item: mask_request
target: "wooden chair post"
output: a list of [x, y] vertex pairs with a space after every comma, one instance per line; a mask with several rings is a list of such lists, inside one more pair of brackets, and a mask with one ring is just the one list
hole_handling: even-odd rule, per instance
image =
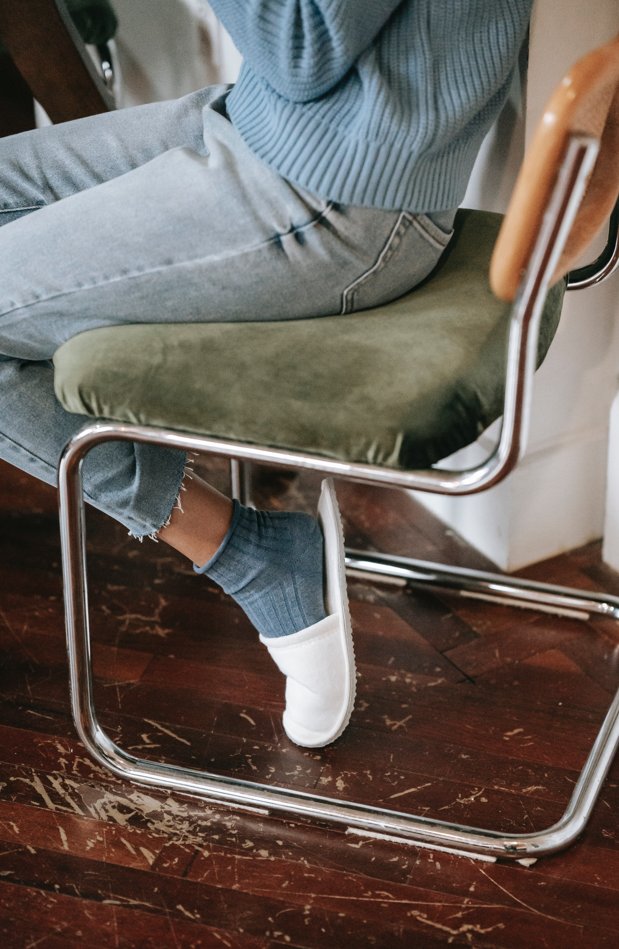
[[[0, 82], [5, 79], [4, 96], [0, 87], [0, 135], [27, 128], [32, 119], [31, 108], [27, 102], [26, 87], [45, 110], [52, 122], [57, 123], [109, 110], [114, 107], [113, 99], [89, 54], [65, 7], [64, 0], [0, 0], [0, 39], [6, 51], [6, 68], [0, 75]], [[10, 99], [10, 106], [3, 108], [2, 99]], [[19, 92], [18, 102], [12, 97]], [[19, 113], [13, 116], [16, 107]]]

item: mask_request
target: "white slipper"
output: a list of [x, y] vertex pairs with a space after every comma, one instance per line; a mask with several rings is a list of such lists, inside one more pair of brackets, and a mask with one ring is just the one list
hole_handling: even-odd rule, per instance
[[286, 677], [286, 706], [283, 717], [284, 728], [290, 740], [303, 747], [323, 747], [341, 735], [349, 721], [355, 700], [356, 675], [351, 623], [346, 586], [344, 559], [344, 541], [340, 515], [332, 479], [324, 479], [318, 506], [318, 517], [323, 531], [325, 558], [325, 603], [328, 615], [313, 625], [291, 635], [278, 637], [260, 637], [279, 669]]

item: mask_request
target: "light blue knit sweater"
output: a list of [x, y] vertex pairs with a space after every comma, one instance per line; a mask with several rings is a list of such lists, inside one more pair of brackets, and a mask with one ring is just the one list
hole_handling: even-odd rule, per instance
[[344, 203], [421, 212], [451, 209], [461, 202], [480, 142], [503, 105], [528, 22], [533, 0], [209, 0], [245, 59], [238, 81], [228, 100], [229, 116], [250, 148], [286, 178], [324, 197]]

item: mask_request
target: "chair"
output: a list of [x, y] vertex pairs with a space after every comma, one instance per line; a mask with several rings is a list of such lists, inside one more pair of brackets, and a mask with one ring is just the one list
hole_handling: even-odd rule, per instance
[[[340, 823], [360, 832], [495, 858], [534, 858], [566, 847], [584, 829], [619, 742], [619, 690], [615, 696], [561, 821], [541, 832], [510, 835], [288, 789], [281, 789], [138, 758], [117, 746], [101, 727], [94, 708], [88, 618], [84, 513], [80, 472], [81, 461], [92, 447], [111, 438], [161, 444], [229, 458], [237, 492], [245, 465], [253, 462], [315, 471], [353, 481], [455, 495], [476, 493], [498, 482], [513, 469], [523, 448], [534, 370], [549, 346], [558, 321], [564, 289], [585, 288], [611, 274], [619, 261], [617, 197], [619, 190], [619, 38], [577, 62], [550, 102], [520, 175], [505, 221], [492, 214], [460, 210], [452, 245], [431, 279], [410, 294], [386, 306], [352, 315], [291, 322], [165, 326], [139, 325], [88, 331], [65, 343], [55, 354], [56, 392], [65, 409], [95, 418], [67, 445], [58, 469], [68, 645], [73, 712], [79, 736], [96, 760], [117, 775], [140, 784], [185, 792], [224, 803]], [[570, 609], [619, 619], [619, 598], [352, 549], [346, 553], [349, 568], [560, 613]], [[444, 470], [436, 462], [473, 439], [502, 413], [502, 430], [494, 452], [480, 465], [467, 471]], [[608, 244], [594, 265], [566, 273], [591, 238], [610, 216]], [[494, 294], [488, 286], [489, 261]], [[161, 384], [152, 387], [153, 372]]]
[[[51, 120], [57, 123], [113, 109], [114, 104], [110, 89], [110, 62], [102, 60], [100, 72], [85, 47], [85, 42], [101, 43], [101, 39], [112, 37], [116, 21], [107, 0], [94, 0], [88, 11], [80, 4], [70, 0], [4, 0], [0, 5], [0, 39], [5, 50], [3, 80], [10, 85], [9, 93], [18, 94], [22, 101], [21, 114], [2, 118], [2, 135], [34, 126], [34, 114], [28, 100], [28, 92], [42, 105]], [[78, 28], [72, 17], [77, 17]]]

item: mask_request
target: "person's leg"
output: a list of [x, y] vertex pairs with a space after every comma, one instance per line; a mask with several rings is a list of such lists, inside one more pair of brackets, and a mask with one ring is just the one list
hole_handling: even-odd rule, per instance
[[[204, 193], [205, 229], [213, 209], [212, 192], [229, 195], [231, 206], [240, 191], [245, 205], [240, 213], [238, 207], [214, 243], [208, 244], [207, 262], [217, 265], [220, 252], [230, 258], [266, 244], [267, 257], [276, 243], [269, 224], [263, 225], [258, 205], [280, 216], [279, 225], [289, 236], [291, 208], [299, 216], [301, 228], [311, 227], [324, 208], [310, 206], [271, 174], [278, 200], [272, 202], [259, 194], [259, 171], [245, 154], [240, 160], [230, 153], [229, 122], [216, 114], [213, 117], [223, 134], [197, 138], [190, 125], [182, 150], [168, 151], [163, 156], [175, 168], [180, 157], [180, 175], [170, 174], [156, 159], [144, 168], [138, 162], [155, 151], [153, 144], [144, 152], [145, 129], [136, 129], [146, 118], [148, 127], [158, 126], [159, 148], [174, 143], [160, 128], [169, 124], [167, 112], [186, 115], [189, 110], [176, 104], [163, 109], [143, 109], [123, 117], [123, 122], [94, 120], [45, 131], [44, 135], [14, 138], [12, 147], [5, 149], [6, 173], [2, 188], [2, 217], [13, 222], [2, 230], [6, 252], [15, 263], [25, 258], [26, 249], [39, 263], [34, 280], [31, 273], [6, 263], [0, 298], [4, 297], [0, 337], [6, 355], [2, 360], [0, 400], [4, 404], [0, 451], [7, 458], [52, 483], [60, 449], [82, 421], [64, 412], [53, 396], [50, 356], [64, 337], [96, 324], [152, 317], [157, 267], [148, 266], [148, 254], [177, 252], [178, 261], [161, 266], [161, 286], [171, 286], [179, 303], [178, 319], [185, 318], [184, 273], [179, 273], [186, 260], [200, 271], [202, 262], [188, 252], [195, 240], [190, 233], [201, 179], [192, 193], [188, 179], [196, 166], [199, 178], [209, 179], [209, 163], [197, 163], [206, 154], [213, 165], [211, 193]], [[108, 443], [94, 450], [84, 464], [86, 498], [124, 522], [134, 534], [156, 533], [200, 565], [211, 559], [229, 528], [231, 504], [197, 479], [186, 482], [183, 494], [185, 511], [197, 497], [195, 515], [181, 518], [182, 529], [176, 527], [181, 508], [172, 506], [181, 485], [184, 458], [149, 446]], [[297, 631], [322, 617], [322, 540], [313, 520], [303, 515], [260, 515], [260, 526], [247, 508], [227, 552], [227, 576], [231, 577], [230, 556], [242, 537], [246, 560], [251, 552], [252, 576], [239, 581], [237, 570], [230, 581], [237, 599], [255, 621], [260, 612], [256, 601], [265, 600], [277, 577], [274, 576], [275, 559], [282, 575], [287, 569], [296, 606], [291, 616], [275, 621], [275, 611], [263, 607], [258, 629], [271, 634]], [[295, 525], [296, 547], [308, 554], [307, 530], [314, 541], [310, 555], [296, 558], [297, 572], [291, 569], [291, 525]], [[82, 269], [99, 266], [98, 245], [107, 271], [89, 282]], [[131, 277], [138, 277], [138, 299], [131, 304]], [[264, 544], [265, 521], [278, 523]], [[144, 270], [156, 273], [146, 287], [139, 276]], [[118, 227], [120, 250], [106, 229]], [[132, 274], [126, 264], [146, 252]], [[92, 298], [102, 289], [111, 291], [104, 301]], [[270, 597], [282, 613], [282, 596]], [[199, 294], [208, 301], [208, 281]], [[152, 195], [161, 196], [152, 214]], [[103, 138], [110, 150], [99, 148], [98, 139]], [[215, 571], [223, 582], [221, 561]], [[45, 155], [58, 156], [45, 165]], [[160, 308], [155, 318], [168, 318]], [[262, 563], [259, 580], [254, 565]]]
[[[120, 126], [111, 118], [27, 139], [28, 161], [22, 138], [0, 152], [0, 217], [9, 222], [0, 233], [0, 453], [38, 476], [52, 473], [62, 444], [82, 420], [68, 416], [53, 399], [50, 361], [57, 346], [75, 334], [98, 326], [140, 322], [264, 320], [319, 316], [374, 305], [397, 296], [427, 274], [440, 255], [448, 236], [431, 222], [400, 213], [344, 208], [296, 189], [255, 158], [242, 143], [220, 108], [210, 108], [194, 96], [182, 103], [150, 108], [147, 121], [188, 111], [190, 136], [151, 157], [112, 135]], [[239, 597], [265, 636], [283, 634], [297, 657], [326, 648], [342, 656], [342, 670], [350, 667], [350, 647], [345, 647], [344, 584], [337, 582], [338, 596], [322, 597], [323, 546], [314, 521], [305, 518], [302, 531], [291, 531], [287, 518], [255, 518], [251, 528], [247, 517], [229, 523], [230, 507], [207, 489], [199, 492], [200, 519], [189, 519], [174, 511], [185, 457], [162, 449], [118, 443], [96, 449], [85, 464], [88, 499], [139, 534], [156, 533], [194, 559], [196, 545], [216, 550], [206, 569]], [[290, 627], [264, 613], [264, 601], [274, 598], [269, 550], [293, 581], [279, 598], [287, 606], [304, 586], [318, 606], [307, 611], [303, 602]], [[16, 378], [31, 407], [29, 424], [20, 400], [7, 395]], [[326, 724], [316, 744], [336, 737]], [[146, 141], [145, 111], [140, 111], [136, 120]], [[277, 650], [279, 668], [292, 667]], [[295, 532], [317, 541], [301, 544]], [[134, 123], [131, 112], [118, 121]]]
[[[116, 157], [123, 137], [115, 121], [94, 121], [46, 131], [45, 136], [20, 137], [6, 150], [2, 191], [0, 246], [10, 258], [2, 265], [0, 335], [4, 354], [0, 359], [0, 455], [53, 484], [58, 451], [83, 420], [66, 413], [54, 398], [51, 355], [61, 340], [92, 325], [150, 319], [161, 268], [161, 285], [179, 301], [177, 319], [183, 319], [185, 273], [181, 273], [194, 239], [190, 233], [196, 205], [167, 192], [191, 187], [185, 174], [206, 151], [202, 140], [164, 154], [174, 173], [169, 174], [156, 159], [141, 167], [140, 137], [133, 126], [134, 146], [125, 142], [123, 166]], [[230, 529], [231, 503], [195, 476], [185, 480], [181, 506], [173, 506], [183, 477], [184, 456], [149, 446], [107, 442], [90, 453], [84, 464], [85, 497], [126, 524], [134, 534], [154, 533], [198, 564], [217, 559], [210, 574], [230, 590], [260, 631], [268, 635], [295, 633], [325, 617], [322, 535], [315, 520], [304, 514], [261, 513], [239, 508], [225, 559], [219, 550]], [[231, 257], [265, 244], [270, 252], [273, 232], [261, 228], [256, 199], [247, 183], [246, 203], [251, 213], [237, 211], [207, 255], [216, 263], [219, 251]], [[218, 163], [225, 160], [226, 145], [213, 138], [208, 153], [215, 163], [214, 189], [220, 193]], [[323, 212], [293, 195], [303, 228]], [[149, 266], [150, 253], [177, 254], [177, 260]], [[274, 211], [281, 214], [280, 228], [288, 229], [286, 197]], [[108, 155], [99, 155], [98, 136], [112, 146]], [[130, 300], [132, 277], [140, 283], [137, 299]], [[37, 270], [17, 266], [25, 259], [37, 259]], [[233, 168], [231, 194], [244, 173]], [[107, 267], [89, 280], [83, 268]], [[208, 302], [208, 279], [200, 290], [200, 301]], [[155, 194], [162, 198], [153, 215], [150, 205]], [[204, 228], [213, 206], [205, 200]], [[155, 318], [166, 319], [168, 311], [159, 309]], [[44, 164], [49, 151], [59, 159]], [[140, 280], [145, 270], [149, 275], [148, 285]], [[142, 109], [136, 116], [140, 123], [146, 114]], [[208, 165], [198, 170], [208, 177]], [[105, 298], [93, 300], [101, 289]], [[133, 273], [126, 265], [135, 261]]]
[[[83, 474], [85, 497], [88, 502], [121, 521], [135, 537], [149, 536], [169, 518], [171, 509], [177, 499], [184, 476], [185, 455], [181, 452], [126, 442], [108, 442], [95, 447], [84, 460]], [[68, 414], [54, 397], [53, 366], [49, 361], [28, 361], [0, 357], [0, 458], [53, 486], [57, 480], [57, 463], [63, 446], [84, 424], [84, 417]]]
[[[219, 89], [200, 92], [178, 102], [156, 104], [107, 114], [0, 139], [0, 222], [1, 228], [0, 287], [3, 309], [11, 311], [15, 291], [10, 284], [13, 278], [30, 288], [35, 298], [44, 291], [38, 282], [49, 258], [52, 279], [73, 266], [62, 227], [49, 227], [41, 209], [124, 174], [170, 149], [181, 147], [204, 151], [202, 112], [204, 105], [223, 91]], [[11, 316], [0, 321], [0, 457], [54, 485], [57, 462], [63, 445], [84, 423], [84, 418], [66, 413], [54, 397], [52, 365], [49, 360], [56, 346], [44, 334], [55, 327], [41, 325], [41, 344], [15, 351], [14, 342], [28, 335], [28, 308], [23, 308], [10, 328]], [[121, 521], [137, 536], [153, 533], [168, 518], [183, 479], [184, 453], [118, 441], [97, 447], [83, 465], [86, 499]], [[64, 217], [70, 232], [97, 231], [96, 217], [82, 221], [77, 212], [74, 220]], [[80, 331], [79, 313], [70, 318], [75, 333]], [[94, 254], [98, 258], [106, 254], [103, 239]]]
[[178, 100], [150, 104], [107, 113], [0, 138], [0, 226], [7, 224], [31, 212], [120, 176], [150, 161], [159, 155], [174, 148], [185, 147], [203, 154], [205, 150], [201, 110], [208, 104], [219, 99], [225, 91], [223, 87], [211, 87]]
[[[402, 292], [428, 271], [440, 254], [441, 242], [419, 238], [419, 228], [406, 216], [391, 212], [343, 208], [294, 188], [251, 154], [222, 112], [222, 100], [210, 101], [206, 93], [183, 100], [89, 119], [0, 143], [0, 215], [13, 221], [0, 229], [0, 354], [21, 361], [47, 362], [61, 343], [76, 333], [99, 326], [124, 323], [284, 319], [329, 314], [354, 306], [368, 306]], [[158, 464], [159, 450], [141, 453], [152, 459], [153, 477], [125, 481], [134, 449], [126, 446], [108, 454], [112, 465], [103, 490], [94, 485], [89, 497], [124, 523], [126, 492], [132, 492], [134, 511], [141, 511], [143, 534], [160, 530], [160, 508], [173, 504], [179, 481], [179, 463]], [[0, 394], [0, 427], [11, 443], [23, 450], [23, 466], [30, 470], [30, 457], [40, 451], [42, 430], [54, 430], [50, 389], [40, 392], [38, 423], [28, 431], [20, 422], [18, 405], [10, 419], [4, 413]], [[66, 433], [66, 425], [45, 461], [54, 467]], [[114, 479], [113, 456], [118, 458], [118, 481]], [[158, 474], [159, 492], [151, 490]]]

